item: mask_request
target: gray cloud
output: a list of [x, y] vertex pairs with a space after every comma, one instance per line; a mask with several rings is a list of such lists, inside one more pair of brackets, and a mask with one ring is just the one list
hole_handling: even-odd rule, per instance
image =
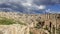
[[[39, 11], [44, 11], [45, 7], [43, 10], [39, 9], [40, 5], [44, 6], [43, 5], [45, 6], [50, 5], [59, 4], [60, 2], [60, 0], [0, 0], [0, 8], [3, 8], [1, 7], [5, 8], [6, 8], [6, 7], [11, 9], [14, 10], [24, 12], [34, 12], [32, 13]], [[2, 5], [3, 5], [3, 6], [2, 7]], [[41, 8], [42, 8], [42, 7], [41, 6]]]
[[8, 3], [6, 2], [16, 3], [20, 4], [21, 3], [30, 3], [38, 5], [42, 5], [40, 4], [46, 5], [57, 4], [59, 4], [60, 2], [60, 0], [0, 0], [0, 3]]
[[50, 5], [59, 4], [60, 2], [60, 0], [34, 0], [33, 2], [37, 5], [42, 5], [40, 4], [45, 5]]

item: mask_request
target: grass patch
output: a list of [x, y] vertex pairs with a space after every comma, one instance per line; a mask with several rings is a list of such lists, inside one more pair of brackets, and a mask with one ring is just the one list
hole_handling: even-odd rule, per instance
[[4, 17], [0, 17], [0, 25], [6, 25], [15, 24], [14, 20], [13, 19], [9, 19]]
[[26, 25], [26, 24], [19, 21], [16, 21], [10, 18], [11, 19], [9, 19], [5, 17], [0, 17], [0, 25], [6, 25], [17, 24]]

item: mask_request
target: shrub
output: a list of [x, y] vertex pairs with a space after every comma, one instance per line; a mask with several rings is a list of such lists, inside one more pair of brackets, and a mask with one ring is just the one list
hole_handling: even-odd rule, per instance
[[38, 22], [35, 27], [35, 28], [39, 28], [38, 29], [43, 27], [45, 22], [43, 21], [39, 22]]

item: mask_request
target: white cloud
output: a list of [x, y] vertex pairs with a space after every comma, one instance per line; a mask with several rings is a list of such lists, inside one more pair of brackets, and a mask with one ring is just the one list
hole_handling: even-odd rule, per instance
[[47, 8], [46, 12], [50, 12], [52, 10], [48, 9]]
[[32, 4], [30, 3], [22, 3], [23, 6], [32, 6]]
[[52, 14], [56, 13], [60, 13], [60, 11], [54, 11], [50, 9], [47, 9], [46, 12], [49, 13], [54, 13]]
[[41, 5], [37, 8], [42, 10], [46, 8], [46, 6], [45, 5]]

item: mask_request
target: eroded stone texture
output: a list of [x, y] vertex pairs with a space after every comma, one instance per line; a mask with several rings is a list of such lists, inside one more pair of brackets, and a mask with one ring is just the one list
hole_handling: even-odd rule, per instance
[[0, 25], [0, 33], [3, 34], [29, 34], [29, 27], [22, 25], [16, 24], [12, 24], [14, 25]]

